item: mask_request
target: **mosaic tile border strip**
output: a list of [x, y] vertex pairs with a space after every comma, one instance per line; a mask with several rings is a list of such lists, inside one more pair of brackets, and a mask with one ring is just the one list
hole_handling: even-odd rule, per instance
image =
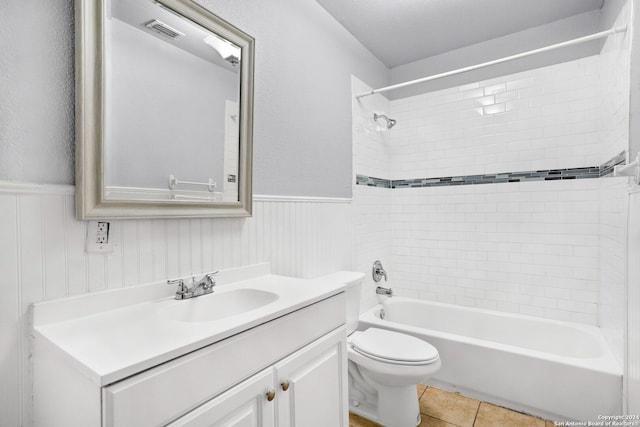
[[576, 168], [557, 169], [489, 174], [428, 178], [400, 180], [392, 180], [360, 175], [356, 175], [356, 184], [382, 188], [417, 188], [443, 186], [489, 184], [516, 182], [549, 181], [579, 179], [587, 179], [603, 177], [611, 174], [615, 165], [623, 164], [626, 160], [626, 152], [622, 152], [600, 166]]
[[356, 175], [356, 185], [362, 185], [383, 188], [391, 188], [391, 180], [372, 177], [361, 175]]

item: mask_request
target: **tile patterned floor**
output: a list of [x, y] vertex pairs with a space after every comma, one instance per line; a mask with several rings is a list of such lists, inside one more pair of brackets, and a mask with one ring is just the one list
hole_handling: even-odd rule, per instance
[[[447, 392], [433, 387], [419, 385], [417, 390], [419, 398], [420, 410], [422, 417], [422, 421], [419, 427], [552, 427], [554, 423], [531, 416], [466, 397], [456, 393]], [[365, 419], [354, 414], [350, 414], [349, 427], [383, 427], [378, 424]]]

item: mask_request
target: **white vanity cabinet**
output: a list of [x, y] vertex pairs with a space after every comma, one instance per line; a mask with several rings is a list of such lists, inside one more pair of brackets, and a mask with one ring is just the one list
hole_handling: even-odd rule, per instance
[[348, 391], [347, 379], [346, 348], [346, 328], [342, 328], [299, 351], [275, 365], [277, 384], [277, 427], [323, 427], [327, 426], [348, 427], [347, 395]]
[[[118, 370], [96, 369], [121, 357], [131, 359], [127, 353], [140, 345], [148, 356], [156, 353], [148, 346], [156, 345], [156, 336], [147, 337], [140, 343], [126, 336], [126, 348], [117, 348], [118, 334], [134, 334], [130, 329], [131, 322], [124, 310], [117, 310], [118, 319], [103, 315], [34, 328], [33, 357], [34, 392], [34, 426], [97, 427], [196, 426], [255, 427], [348, 427], [345, 294], [340, 290], [318, 293], [326, 296], [278, 313], [262, 322], [232, 331], [224, 337], [200, 344], [202, 340], [176, 350], [149, 357], [138, 363], [118, 363]], [[99, 353], [104, 363], [91, 365], [92, 357], [83, 359], [70, 357], [70, 344], [93, 348], [86, 341], [92, 337], [112, 354], [108, 358]], [[200, 324], [179, 325], [172, 323], [161, 323], [149, 314], [148, 324], [154, 334], [181, 332], [199, 334]], [[131, 307], [131, 315], [141, 327], [147, 325], [146, 314]], [[96, 332], [100, 325], [115, 329], [113, 334], [102, 337]], [[157, 313], [156, 303], [150, 303], [149, 312]], [[79, 329], [87, 326], [86, 334], [80, 335]], [[272, 286], [263, 278], [264, 286]], [[292, 285], [291, 293], [298, 289]]]
[[189, 413], [170, 423], [167, 427], [205, 427], [213, 426], [236, 427], [275, 427], [275, 415], [273, 397], [270, 401], [266, 393], [273, 393], [270, 397], [275, 395], [273, 370], [270, 368], [257, 374], [219, 396], [204, 404]]
[[340, 328], [291, 355], [275, 365], [253, 376], [215, 398], [169, 424], [168, 427], [196, 427], [213, 426], [236, 427], [291, 427], [296, 426], [307, 427], [348, 427], [348, 419], [345, 402], [347, 390], [345, 364], [345, 328]]

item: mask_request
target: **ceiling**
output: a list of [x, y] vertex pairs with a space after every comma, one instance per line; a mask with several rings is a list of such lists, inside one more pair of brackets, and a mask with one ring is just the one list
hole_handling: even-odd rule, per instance
[[593, 10], [599, 10], [603, 5], [605, 0], [315, 0], [389, 68], [503, 36]]

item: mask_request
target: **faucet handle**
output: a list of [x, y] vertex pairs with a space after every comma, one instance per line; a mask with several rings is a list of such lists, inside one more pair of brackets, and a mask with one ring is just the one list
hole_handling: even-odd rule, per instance
[[216, 284], [214, 276], [219, 273], [219, 271], [215, 271], [215, 272], [205, 274], [203, 278], [198, 282], [202, 284], [202, 288], [208, 293], [213, 292], [212, 288], [217, 285]]
[[175, 285], [177, 284], [179, 288], [185, 287], [184, 286], [184, 279], [171, 279], [167, 280], [167, 282], [168, 285]]
[[380, 281], [383, 276], [386, 282], [387, 280], [387, 274], [382, 265], [380, 260], [376, 260], [373, 264], [372, 269], [372, 277], [375, 283]]
[[175, 296], [176, 299], [184, 299], [188, 296], [189, 292], [189, 288], [185, 285], [184, 280], [185, 279], [175, 279], [171, 280], [167, 280], [167, 284], [170, 285], [178, 285]]

